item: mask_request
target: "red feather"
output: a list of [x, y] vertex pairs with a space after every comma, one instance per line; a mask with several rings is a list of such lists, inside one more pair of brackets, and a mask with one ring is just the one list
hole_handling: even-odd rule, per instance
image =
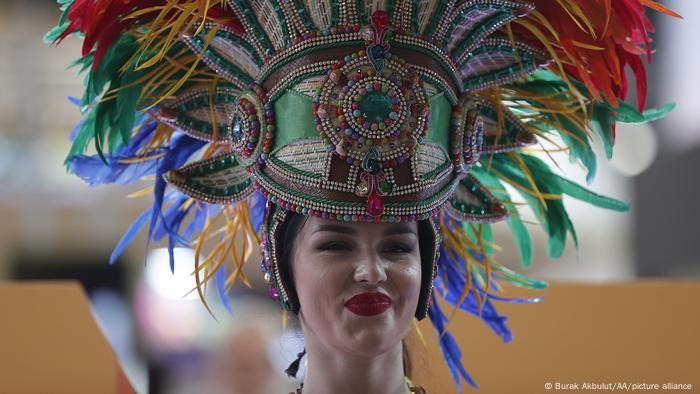
[[[121, 35], [129, 30], [137, 23], [144, 23], [155, 17], [159, 13], [156, 11], [143, 15], [138, 18], [125, 18], [130, 14], [137, 10], [150, 8], [166, 4], [166, 0], [76, 0], [70, 7], [67, 16], [69, 24], [65, 31], [57, 38], [56, 44], [72, 33], [79, 31], [85, 35], [82, 50], [82, 56], [87, 56], [94, 50], [93, 70], [98, 67], [105, 53], [118, 39]], [[241, 35], [245, 33], [244, 27], [231, 12], [220, 6], [214, 6], [208, 11], [207, 18], [226, 26], [235, 33]]]
[[[599, 100], [603, 97], [612, 105], [617, 105], [619, 99], [626, 99], [628, 88], [626, 73], [627, 66], [631, 69], [636, 81], [638, 105], [640, 111], [644, 110], [647, 94], [646, 72], [641, 56], [646, 55], [647, 61], [651, 61], [652, 54], [650, 34], [654, 32], [654, 26], [645, 14], [646, 7], [674, 16], [678, 15], [650, 0], [567, 0], [566, 3], [576, 5], [585, 12], [585, 17], [595, 30], [596, 38], [574, 23], [571, 17], [561, 5], [552, 4], [551, 0], [534, 0], [537, 10], [544, 15], [556, 31], [559, 38], [558, 42], [550, 33], [550, 40], [554, 43], [560, 57], [574, 62], [573, 66], [565, 61], [564, 68], [566, 73], [585, 84], [593, 97]], [[542, 46], [538, 39], [534, 37], [525, 29], [518, 29], [518, 33], [536, 46]], [[539, 24], [535, 18], [530, 21]], [[543, 25], [541, 31], [548, 30]]]

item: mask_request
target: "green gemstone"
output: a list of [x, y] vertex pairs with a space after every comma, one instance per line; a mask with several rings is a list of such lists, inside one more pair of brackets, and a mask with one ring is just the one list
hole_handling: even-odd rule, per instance
[[382, 122], [388, 117], [392, 107], [390, 99], [383, 93], [379, 92], [368, 92], [360, 103], [360, 111], [364, 113], [367, 120], [371, 123], [378, 123]]
[[382, 193], [390, 193], [392, 190], [392, 186], [389, 182], [385, 181], [381, 181], [379, 185], [379, 188]]

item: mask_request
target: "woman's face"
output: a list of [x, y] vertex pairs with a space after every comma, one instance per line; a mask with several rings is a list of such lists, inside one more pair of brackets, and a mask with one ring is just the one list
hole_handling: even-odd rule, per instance
[[310, 216], [298, 233], [294, 246], [292, 261], [293, 276], [301, 307], [300, 311], [306, 336], [313, 335], [325, 348], [343, 351], [360, 356], [369, 356], [386, 352], [398, 343], [407, 333], [416, 310], [421, 286], [421, 261], [416, 223], [339, 223]]

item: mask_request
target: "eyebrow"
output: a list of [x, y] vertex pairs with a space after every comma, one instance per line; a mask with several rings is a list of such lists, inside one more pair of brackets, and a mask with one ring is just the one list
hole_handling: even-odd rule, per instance
[[[351, 227], [340, 225], [329, 224], [325, 224], [318, 227], [313, 233], [322, 232], [334, 232], [351, 235], [357, 235], [357, 231]], [[394, 226], [386, 230], [383, 234], [383, 236], [389, 236], [403, 234], [413, 234], [417, 236], [416, 231], [411, 228], [407, 225], [403, 225], [399, 226]]]
[[387, 236], [403, 234], [412, 234], [417, 236], [417, 232], [407, 225], [402, 225], [400, 226], [394, 226], [386, 230], [383, 234], [383, 236]]
[[339, 233], [352, 235], [356, 235], [357, 233], [353, 228], [345, 226], [340, 225], [328, 224], [324, 224], [315, 229], [313, 233], [322, 232], [335, 232]]

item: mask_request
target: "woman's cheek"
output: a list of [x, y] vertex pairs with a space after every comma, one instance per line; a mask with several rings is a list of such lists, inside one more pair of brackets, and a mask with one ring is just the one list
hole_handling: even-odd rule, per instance
[[401, 278], [402, 287], [406, 287], [409, 289], [413, 289], [417, 288], [420, 289], [421, 281], [421, 267], [419, 263], [417, 264], [409, 264], [403, 265], [397, 275]]

